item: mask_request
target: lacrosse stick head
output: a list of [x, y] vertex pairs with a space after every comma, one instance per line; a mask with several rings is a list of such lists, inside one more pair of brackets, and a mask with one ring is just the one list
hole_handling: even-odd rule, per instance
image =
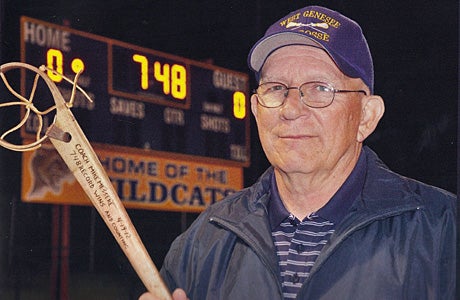
[[[56, 115], [60, 111], [64, 109], [68, 110], [72, 105], [75, 92], [78, 88], [91, 101], [85, 92], [76, 84], [80, 72], [71, 80], [61, 74], [66, 81], [70, 82], [73, 86], [71, 98], [67, 103], [55, 83], [48, 77], [48, 72], [57, 73], [43, 66], [39, 68], [22, 62], [10, 62], [0, 66], [1, 90], [10, 93], [7, 95], [2, 92], [4, 99], [0, 99], [0, 110], [7, 118], [11, 119], [11, 114], [7, 112], [18, 108], [22, 108], [21, 118], [17, 123], [12, 125], [8, 124], [6, 130], [2, 129], [0, 137], [0, 146], [16, 151], [27, 151], [37, 149], [47, 138], [51, 136], [65, 141], [70, 138], [65, 132], [57, 132], [55, 127], [51, 126], [56, 120]], [[24, 144], [17, 143], [17, 133], [21, 130], [33, 131], [34, 141]], [[32, 86], [27, 88], [24, 83], [22, 88], [17, 87], [18, 77], [23, 81], [32, 82]], [[53, 131], [49, 131], [50, 127]]]

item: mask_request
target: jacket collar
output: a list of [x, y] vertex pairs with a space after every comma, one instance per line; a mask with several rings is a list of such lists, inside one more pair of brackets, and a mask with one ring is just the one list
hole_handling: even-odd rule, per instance
[[[363, 190], [352, 205], [352, 211], [359, 211], [365, 215], [383, 214], [389, 211], [396, 211], [410, 207], [420, 207], [422, 203], [421, 199], [412, 192], [408, 182], [405, 178], [391, 171], [378, 157], [371, 149], [366, 146], [362, 148], [366, 159], [366, 170]], [[271, 195], [270, 190], [271, 179], [274, 172], [273, 167], [269, 167], [260, 177], [256, 183], [250, 187], [236, 193], [234, 198], [231, 195], [229, 201], [237, 201], [247, 208], [243, 211], [233, 211], [232, 208], [241, 208], [241, 206], [229, 204], [230, 211], [215, 211], [214, 215], [218, 214], [222, 218], [238, 223], [253, 214], [260, 215], [266, 218], [268, 213], [267, 209], [269, 200]]]
[[354, 207], [364, 209], [370, 212], [376, 210], [382, 211], [391, 210], [397, 210], [401, 208], [423, 205], [421, 199], [414, 193], [410, 187], [410, 181], [402, 176], [391, 171], [378, 157], [370, 148], [364, 146], [363, 150], [367, 157], [367, 170], [366, 177], [362, 193], [360, 199], [354, 203]]
[[[366, 154], [362, 150], [357, 162], [351, 173], [342, 185], [327, 203], [315, 213], [323, 219], [330, 221], [334, 224], [339, 224], [348, 212], [353, 202], [361, 192], [363, 188], [366, 171]], [[276, 184], [276, 180], [274, 175], [272, 172], [270, 188], [271, 197], [268, 206], [268, 210], [269, 218], [272, 230], [273, 230], [291, 214], [288, 211], [285, 207], [280, 197]]]

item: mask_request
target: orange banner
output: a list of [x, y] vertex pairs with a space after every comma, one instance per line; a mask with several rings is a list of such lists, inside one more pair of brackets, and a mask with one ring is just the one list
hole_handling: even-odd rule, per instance
[[[211, 204], [220, 200], [225, 196], [243, 187], [243, 172], [242, 167], [217, 165], [213, 163], [184, 155], [180, 156], [173, 154], [163, 153], [103, 145], [92, 145], [124, 205], [128, 208], [191, 212], [200, 212]], [[90, 201], [57, 152], [51, 145], [45, 145], [36, 151], [23, 153], [22, 164], [22, 198], [23, 202], [81, 205], [91, 205]], [[88, 175], [89, 185], [92, 178]]]

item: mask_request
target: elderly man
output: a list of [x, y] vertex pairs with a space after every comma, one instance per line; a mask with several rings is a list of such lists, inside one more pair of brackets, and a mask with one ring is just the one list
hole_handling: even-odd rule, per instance
[[[249, 64], [260, 84], [251, 98], [251, 108], [256, 120], [262, 145], [271, 166], [254, 185], [230, 196], [203, 212], [187, 231], [175, 240], [165, 260], [161, 273], [167, 285], [174, 293], [174, 299], [310, 299], [455, 299], [455, 198], [452, 194], [391, 172], [363, 142], [375, 129], [384, 112], [384, 101], [373, 93], [373, 64], [367, 43], [358, 24], [337, 12], [322, 7], [310, 6], [293, 12], [270, 27], [263, 38], [256, 43], [249, 55]], [[147, 292], [140, 299], [154, 299]]]

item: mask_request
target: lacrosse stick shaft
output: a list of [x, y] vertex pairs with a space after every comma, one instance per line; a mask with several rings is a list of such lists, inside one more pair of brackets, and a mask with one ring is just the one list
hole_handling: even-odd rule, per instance
[[51, 138], [51, 141], [103, 219], [149, 292], [154, 294], [161, 299], [171, 299], [168, 290], [164, 284], [157, 269], [153, 263], [126, 211], [94, 151], [68, 108], [62, 109], [58, 109], [58, 113], [56, 123], [52, 125], [51, 132], [56, 131], [62, 132], [65, 127], [66, 138], [62, 140]]
[[[161, 299], [171, 299], [168, 290], [164, 284], [157, 269], [153, 263], [126, 211], [94, 151], [68, 108], [62, 109], [58, 108], [58, 113], [56, 122], [49, 131], [51, 141], [103, 219], [149, 292], [154, 294]], [[59, 136], [64, 131], [64, 139], [57, 139], [51, 137], [54, 135]], [[65, 127], [65, 131], [61, 129]]]
[[[57, 119], [48, 132], [53, 144], [103, 219], [149, 292], [153, 293], [160, 299], [171, 299], [169, 292], [164, 284], [158, 271], [150, 257], [115, 190], [92, 147], [70, 111], [67, 107], [60, 107], [57, 103]], [[52, 138], [53, 135], [57, 137], [61, 136], [64, 138]]]

